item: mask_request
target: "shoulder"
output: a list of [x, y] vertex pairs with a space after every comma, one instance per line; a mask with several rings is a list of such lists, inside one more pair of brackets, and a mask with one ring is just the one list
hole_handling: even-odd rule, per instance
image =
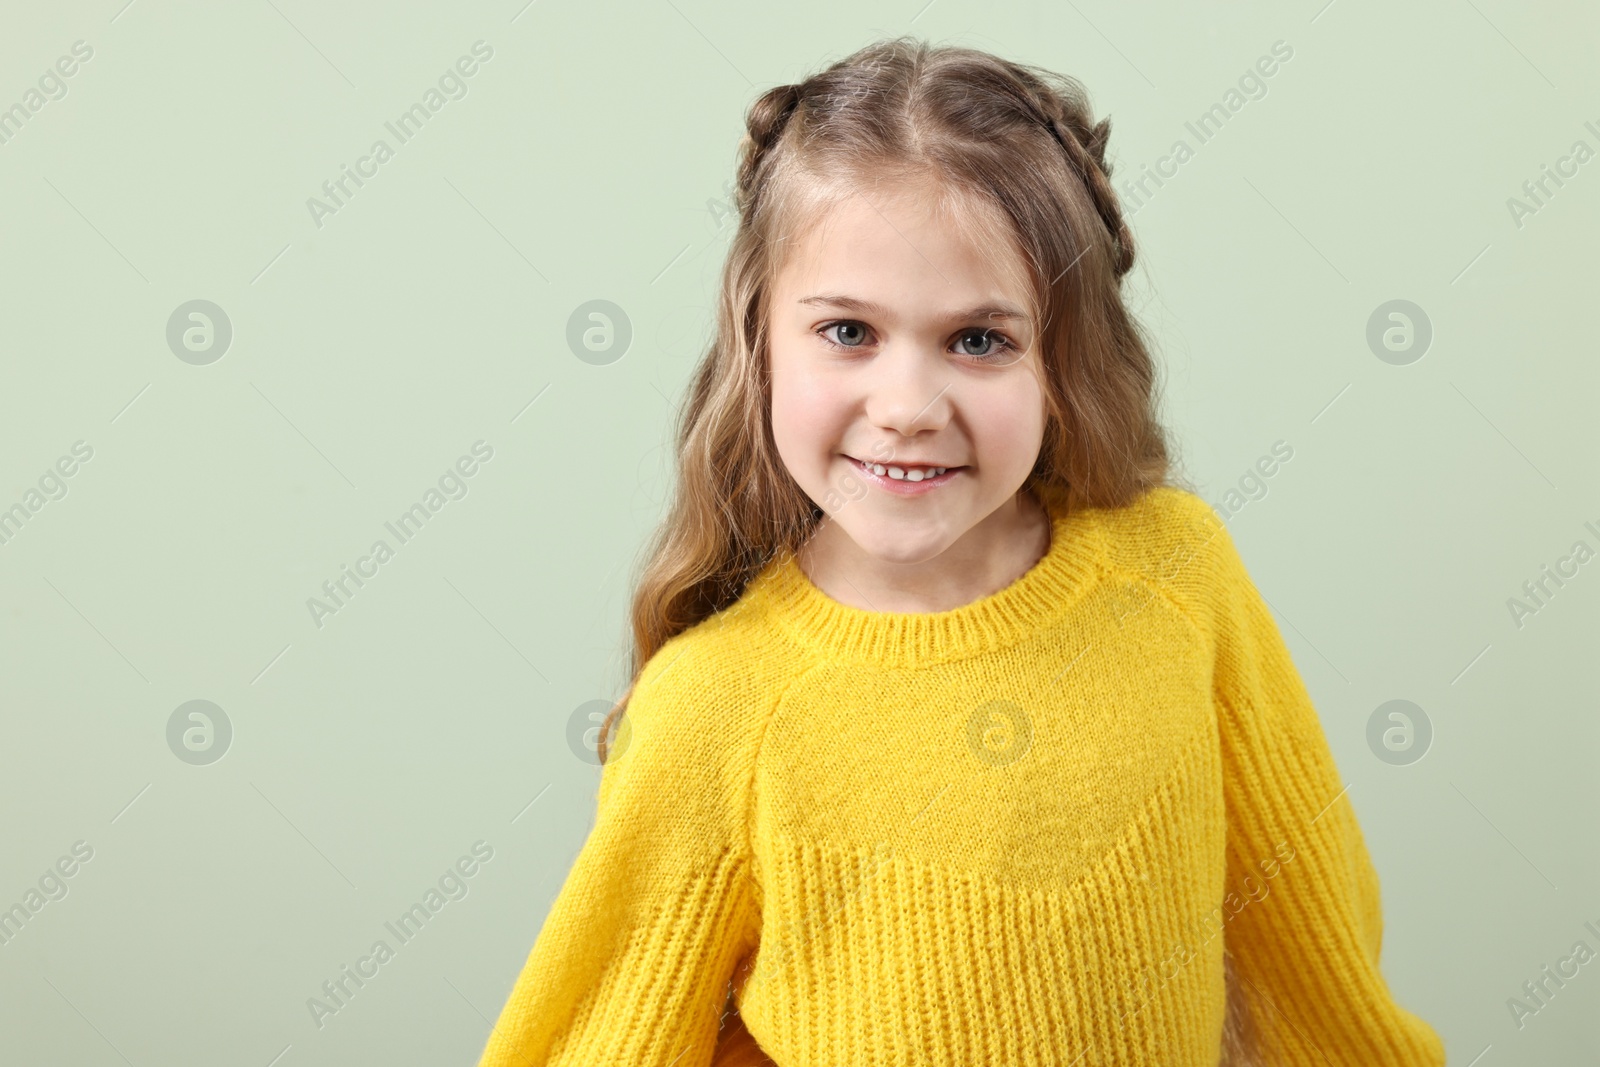
[[643, 666], [623, 716], [637, 741], [681, 759], [743, 762], [753, 750], [775, 704], [797, 667], [760, 612], [747, 610], [742, 599], [667, 640]]
[[787, 663], [774, 642], [775, 632], [764, 612], [752, 608], [748, 595], [668, 639], [642, 668], [636, 690], [653, 690], [659, 699], [674, 703], [720, 701], [783, 674]]
[[638, 821], [640, 826], [660, 826], [662, 834], [681, 840], [685, 826], [700, 844], [683, 846], [691, 852], [746, 840], [749, 793], [764, 731], [787, 681], [784, 656], [773, 654], [773, 641], [762, 641], [752, 613], [729, 610], [698, 623], [666, 641], [643, 666], [614, 732], [599, 786], [599, 810]]
[[1209, 503], [1188, 490], [1172, 486], [1156, 486], [1124, 507], [1101, 509], [1108, 563], [1119, 571], [1148, 577], [1159, 582], [1168, 582], [1213, 566], [1219, 551], [1231, 549], [1226, 526]]
[[1147, 584], [1167, 599], [1201, 631], [1211, 634], [1241, 592], [1248, 590], [1250, 581], [1225, 522], [1208, 502], [1192, 492], [1172, 485], [1152, 488], [1123, 508], [1105, 509], [1101, 515], [1107, 561], [1112, 571]]

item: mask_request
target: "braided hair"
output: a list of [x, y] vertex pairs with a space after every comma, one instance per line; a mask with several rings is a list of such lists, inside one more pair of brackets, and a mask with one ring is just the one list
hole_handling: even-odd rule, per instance
[[1040, 96], [1041, 121], [1050, 129], [1085, 183], [1115, 247], [1114, 271], [1119, 278], [1131, 268], [1134, 258], [1134, 244], [1117, 197], [1110, 183], [1110, 168], [1103, 157], [1110, 132], [1110, 120], [1103, 118], [1091, 127], [1085, 112], [1059, 95], [1047, 91]]
[[747, 111], [746, 132], [737, 173], [736, 190], [736, 203], [742, 214], [749, 211], [758, 187], [758, 177], [763, 161], [769, 157], [801, 100], [805, 89], [805, 84], [784, 84], [765, 91]]
[[[879, 54], [875, 61], [861, 53], [803, 81], [775, 86], [761, 94], [748, 110], [737, 170], [736, 205], [745, 215], [752, 210], [764, 181], [763, 166], [773, 155], [793, 117], [803, 104], [823, 101], [835, 109], [846, 94], [862, 101], [873, 94], [856, 90], [842, 95], [834, 83], [840, 74], [892, 67], [894, 58], [911, 63], [918, 74], [931, 73], [941, 65], [965, 61], [978, 67], [988, 66], [1006, 76], [991, 79], [990, 91], [1013, 107], [1015, 116], [1025, 117], [1048, 133], [1060, 148], [1086, 193], [1109, 238], [1111, 271], [1119, 279], [1133, 267], [1135, 245], [1111, 181], [1111, 166], [1104, 157], [1111, 130], [1110, 119], [1092, 120], [1086, 92], [1075, 79], [1036, 67], [1006, 62], [980, 51], [957, 48], [931, 49], [902, 39], [873, 46]], [[914, 91], [906, 96], [904, 106], [910, 108], [915, 99]]]

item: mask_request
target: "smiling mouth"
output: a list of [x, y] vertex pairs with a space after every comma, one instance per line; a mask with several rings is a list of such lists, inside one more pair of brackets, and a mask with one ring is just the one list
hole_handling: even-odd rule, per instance
[[888, 464], [864, 461], [852, 456], [846, 456], [850, 461], [867, 473], [884, 480], [911, 485], [928, 482], [946, 483], [956, 472], [968, 469], [964, 466], [955, 466]]

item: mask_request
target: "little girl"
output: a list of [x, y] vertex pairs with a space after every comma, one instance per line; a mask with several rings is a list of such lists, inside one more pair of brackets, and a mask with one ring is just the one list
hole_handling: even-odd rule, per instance
[[1392, 999], [1379, 965], [1382, 924], [1378, 880], [1315, 710], [1273, 619], [1215, 512], [1173, 476], [1153, 397], [1154, 364], [1120, 294], [1135, 251], [1104, 161], [1109, 122], [1094, 122], [1078, 82], [977, 51], [899, 39], [872, 45], [802, 82], [770, 90], [752, 105], [738, 173], [739, 227], [726, 263], [715, 340], [696, 373], [678, 432], [677, 493], [632, 601], [635, 679], [602, 728], [597, 817], [484, 1049], [480, 1067], [883, 1067], [1443, 1065], [1441, 1038]]

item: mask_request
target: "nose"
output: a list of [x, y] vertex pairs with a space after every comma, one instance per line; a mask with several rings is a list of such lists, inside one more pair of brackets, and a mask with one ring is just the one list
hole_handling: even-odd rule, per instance
[[942, 428], [949, 420], [951, 412], [951, 393], [954, 383], [941, 353], [932, 352], [922, 345], [903, 342], [886, 347], [875, 359], [865, 382], [868, 391], [865, 407], [868, 418], [876, 425], [910, 437], [920, 432]]

